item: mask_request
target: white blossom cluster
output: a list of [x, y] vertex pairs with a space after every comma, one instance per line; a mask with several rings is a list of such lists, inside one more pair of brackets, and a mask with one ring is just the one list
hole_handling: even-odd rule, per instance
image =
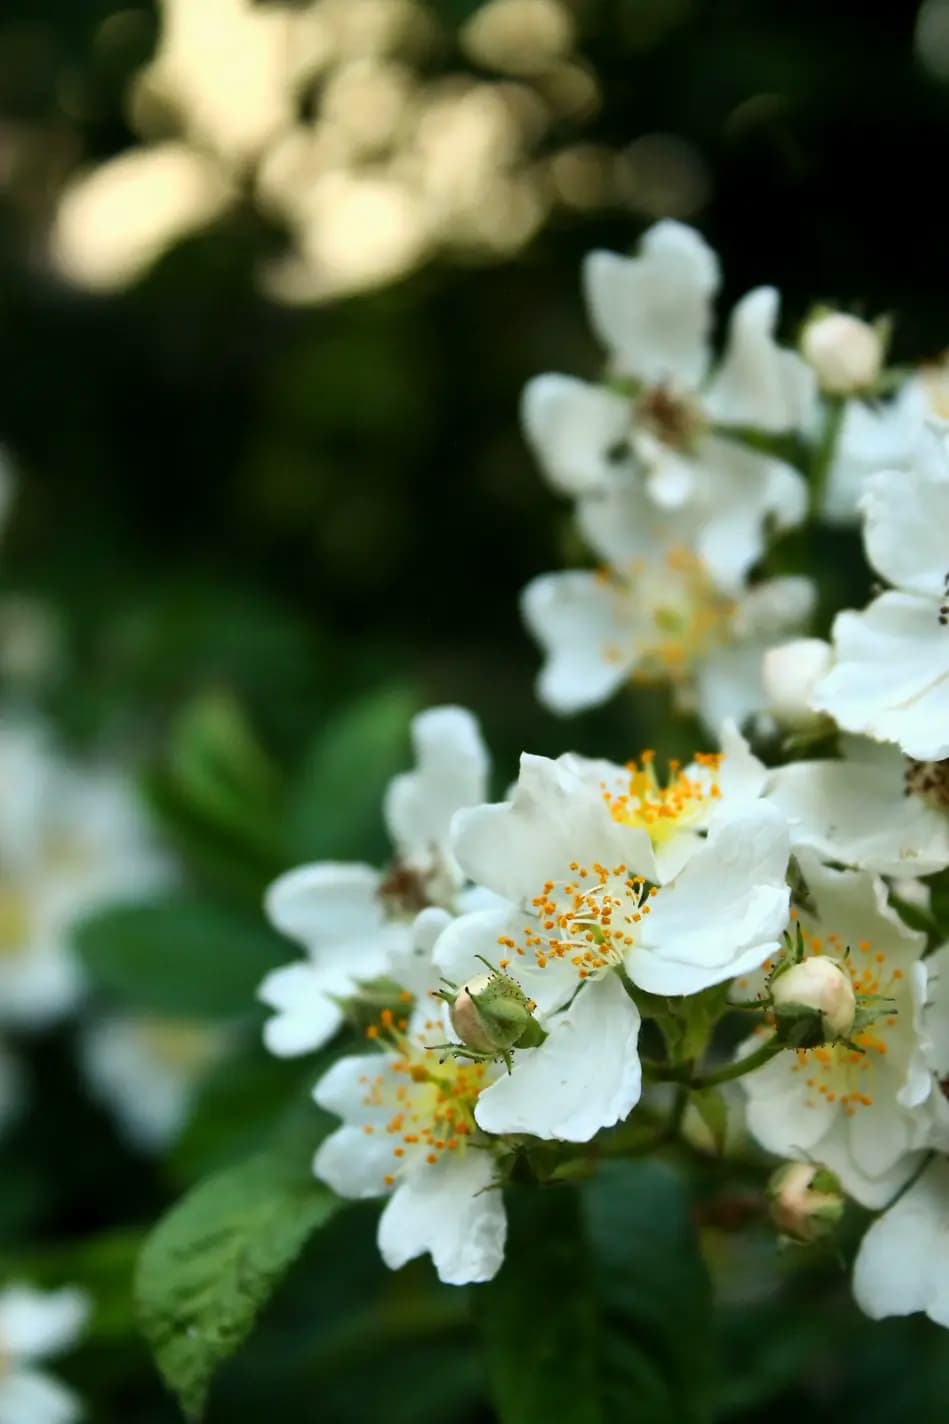
[[[668, 681], [676, 707], [698, 711], [712, 748], [662, 768], [651, 751], [624, 765], [578, 756], [522, 756], [517, 781], [500, 802], [488, 800], [488, 759], [475, 718], [460, 707], [433, 708], [414, 720], [416, 767], [391, 783], [384, 806], [393, 855], [384, 868], [326, 862], [293, 870], [270, 887], [268, 915], [307, 955], [264, 980], [268, 1047], [286, 1057], [325, 1046], [348, 1019], [366, 1035], [365, 1051], [338, 1057], [316, 1085], [316, 1102], [342, 1119], [315, 1156], [315, 1172], [344, 1198], [385, 1197], [378, 1246], [392, 1268], [427, 1252], [445, 1282], [487, 1281], [500, 1269], [506, 1237], [502, 1186], [520, 1149], [538, 1141], [582, 1146], [642, 1110], [645, 1085], [670, 1081], [688, 1111], [692, 1091], [740, 1082], [746, 1132], [786, 1164], [773, 1181], [774, 1218], [785, 1235], [811, 1242], [841, 1213], [843, 1194], [878, 1214], [856, 1257], [855, 1295], [874, 1317], [921, 1310], [949, 1326], [949, 944], [941, 945], [929, 898], [949, 865], [949, 470], [932, 369], [895, 380], [883, 369], [885, 332], [844, 313], [814, 313], [793, 351], [776, 342], [777, 292], [760, 287], [737, 303], [718, 360], [708, 344], [718, 260], [693, 230], [667, 221], [650, 230], [634, 258], [594, 252], [583, 269], [587, 308], [607, 358], [601, 384], [548, 374], [529, 383], [522, 408], [527, 437], [553, 487], [574, 500], [578, 524], [601, 567], [540, 575], [524, 592], [523, 614], [544, 651], [540, 701], [563, 714], [599, 703], [628, 683]], [[766, 575], [773, 538], [808, 519], [861, 520], [868, 563], [883, 585], [863, 612], [838, 612], [830, 641], [783, 636], [806, 628], [815, 597], [807, 577]], [[753, 1032], [728, 1063], [658, 1062], [640, 1052], [641, 1023], [694, 1025], [700, 1010], [712, 1019], [699, 1059], [724, 1015], [749, 1014]]]

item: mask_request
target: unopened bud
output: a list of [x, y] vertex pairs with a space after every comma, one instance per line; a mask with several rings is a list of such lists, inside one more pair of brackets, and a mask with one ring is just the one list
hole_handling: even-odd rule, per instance
[[805, 326], [801, 340], [802, 354], [817, 376], [823, 390], [830, 395], [845, 396], [873, 389], [878, 384], [884, 357], [884, 338], [880, 328], [846, 313], [829, 311], [813, 317]]
[[832, 650], [829, 643], [815, 638], [801, 638], [792, 640], [768, 650], [763, 658], [763, 680], [768, 709], [779, 724], [790, 731], [800, 732], [813, 730], [826, 720], [822, 714], [811, 709], [809, 702], [818, 683], [829, 670], [832, 662]]
[[767, 1184], [772, 1219], [784, 1237], [801, 1244], [811, 1244], [831, 1234], [839, 1223], [844, 1210], [844, 1198], [837, 1178], [827, 1169], [812, 1163], [792, 1162], [778, 1169]]
[[853, 1032], [857, 1010], [856, 996], [850, 976], [834, 959], [812, 956], [775, 975], [770, 985], [771, 999], [779, 1038], [791, 1047], [808, 1048], [846, 1038]]
[[539, 1043], [545, 1035], [533, 1018], [532, 1005], [516, 981], [501, 973], [494, 972], [474, 977], [460, 988], [450, 1006], [450, 1019], [454, 1030], [462, 1044], [479, 1054], [490, 1055], [502, 1054], [514, 1047]]

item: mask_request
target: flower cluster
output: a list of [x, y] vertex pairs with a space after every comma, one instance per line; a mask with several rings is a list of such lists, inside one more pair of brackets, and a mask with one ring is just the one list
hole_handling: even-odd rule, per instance
[[[602, 702], [626, 683], [667, 682], [674, 710], [697, 710], [709, 741], [692, 759], [664, 764], [648, 749], [625, 765], [568, 752], [555, 759], [526, 753], [503, 800], [488, 800], [488, 758], [473, 715], [455, 706], [430, 709], [413, 723], [417, 766], [391, 783], [384, 807], [394, 853], [384, 868], [324, 862], [291, 870], [271, 887], [266, 904], [273, 923], [307, 954], [262, 984], [268, 1047], [284, 1057], [322, 1048], [347, 1028], [350, 1036], [315, 1088], [316, 1102], [342, 1120], [317, 1151], [314, 1171], [344, 1198], [385, 1197], [378, 1246], [390, 1267], [428, 1253], [444, 1282], [487, 1281], [499, 1270], [506, 1244], [503, 1187], [515, 1171], [542, 1174], [541, 1161], [594, 1158], [600, 1138], [639, 1118], [636, 1141], [701, 1140], [689, 1120], [722, 1084], [740, 1083], [719, 1148], [748, 1136], [783, 1162], [767, 1191], [783, 1238], [810, 1245], [834, 1232], [848, 1198], [879, 1214], [856, 1256], [855, 1295], [872, 1316], [921, 1310], [949, 1326], [949, 1101], [949, 954], [929, 905], [949, 868], [949, 463], [939, 416], [939, 371], [902, 376], [884, 370], [886, 331], [845, 313], [814, 312], [792, 350], [776, 340], [777, 292], [760, 287], [738, 302], [718, 359], [709, 344], [719, 263], [697, 232], [665, 221], [648, 232], [634, 258], [594, 252], [583, 267], [587, 309], [607, 359], [600, 384], [549, 374], [530, 382], [522, 402], [526, 436], [553, 488], [573, 500], [578, 525], [600, 567], [539, 575], [524, 592], [523, 616], [544, 650], [539, 699], [562, 715]], [[772, 574], [773, 539], [807, 520], [861, 518], [868, 564], [886, 585], [863, 612], [838, 612], [828, 640], [804, 636], [815, 593], [804, 573]], [[737, 1053], [724, 1057], [717, 1026], [742, 1014], [752, 1027]], [[671, 1117], [657, 1116], [661, 1084], [673, 1085]]]

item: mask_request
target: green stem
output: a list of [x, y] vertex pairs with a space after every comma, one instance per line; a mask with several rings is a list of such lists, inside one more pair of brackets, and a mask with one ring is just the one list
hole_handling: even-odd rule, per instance
[[689, 1065], [673, 1065], [659, 1064], [647, 1060], [643, 1062], [644, 1074], [652, 1081], [681, 1083], [687, 1090], [700, 1090], [739, 1078], [761, 1066], [782, 1051], [785, 1046], [771, 1037], [752, 1053], [722, 1068], [691, 1077]]
[[810, 503], [812, 517], [818, 517], [823, 504], [827, 483], [836, 452], [846, 408], [846, 400], [842, 397], [828, 396], [825, 422], [820, 441], [816, 449], [810, 475], [811, 496]]

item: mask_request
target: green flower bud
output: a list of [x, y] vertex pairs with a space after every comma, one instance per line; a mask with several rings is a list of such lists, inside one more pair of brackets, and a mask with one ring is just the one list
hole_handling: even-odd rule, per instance
[[506, 975], [493, 972], [474, 977], [459, 989], [450, 1008], [451, 1023], [461, 1043], [481, 1054], [496, 1054], [516, 1047], [534, 1022], [529, 1001], [518, 984]]
[[827, 1169], [812, 1163], [792, 1162], [784, 1165], [773, 1174], [767, 1187], [772, 1219], [785, 1239], [800, 1244], [811, 1244], [832, 1234], [841, 1220], [845, 1203], [838, 1179]]

